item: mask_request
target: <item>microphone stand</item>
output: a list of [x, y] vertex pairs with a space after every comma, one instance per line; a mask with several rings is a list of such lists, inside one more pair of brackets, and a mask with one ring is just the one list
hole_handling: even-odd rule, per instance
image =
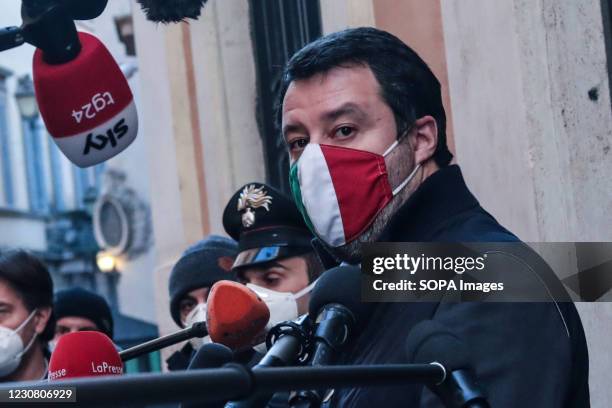
[[[266, 340], [268, 351], [258, 364], [252, 368], [253, 372], [265, 371], [270, 367], [281, 367], [293, 365], [296, 361], [305, 356], [309, 347], [309, 339], [311, 328], [311, 322], [308, 315], [304, 315], [295, 322], [291, 321], [282, 322], [273, 327], [268, 334]], [[274, 396], [272, 392], [259, 392], [252, 395], [248, 399], [237, 401], [231, 401], [226, 404], [224, 408], [264, 408]]]
[[[148, 373], [119, 376], [89, 377], [45, 382], [38, 381], [0, 384], [0, 402], [8, 398], [11, 390], [38, 390], [71, 389], [79, 406], [110, 406], [127, 403], [138, 404], [185, 402], [213, 402], [242, 399], [259, 392], [287, 391], [305, 388], [319, 389], [317, 388], [363, 387], [412, 383], [434, 384], [444, 380], [445, 369], [435, 364], [351, 365], [307, 367], [275, 367], [253, 370], [239, 364], [231, 363], [221, 368], [163, 373]], [[55, 399], [41, 402], [59, 402]]]
[[205, 322], [196, 322], [191, 326], [176, 332], [144, 343], [125, 350], [119, 353], [122, 361], [127, 361], [148, 353], [162, 349], [189, 339], [197, 337], [202, 338], [209, 334]]
[[[313, 351], [307, 362], [307, 366], [327, 366], [333, 362], [335, 358], [348, 342], [352, 327], [353, 318], [351, 312], [344, 306], [337, 304], [332, 304], [325, 307], [319, 316], [320, 320], [314, 332], [311, 340]], [[330, 388], [328, 387], [314, 389], [302, 388], [302, 390], [292, 393], [289, 400], [289, 406], [292, 408], [319, 408], [326, 392]]]

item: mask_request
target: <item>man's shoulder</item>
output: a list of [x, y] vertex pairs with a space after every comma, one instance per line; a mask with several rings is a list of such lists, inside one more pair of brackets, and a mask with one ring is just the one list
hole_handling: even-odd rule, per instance
[[438, 226], [433, 233], [433, 240], [439, 241], [456, 242], [516, 242], [520, 241], [518, 237], [500, 224], [497, 220], [480, 206], [477, 206], [452, 217], [446, 220]]

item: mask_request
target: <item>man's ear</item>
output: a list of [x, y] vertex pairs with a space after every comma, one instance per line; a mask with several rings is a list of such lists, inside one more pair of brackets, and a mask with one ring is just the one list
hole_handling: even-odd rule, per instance
[[424, 163], [433, 156], [436, 150], [438, 142], [438, 132], [436, 120], [431, 116], [425, 116], [416, 120], [413, 132], [414, 137], [413, 140], [413, 146], [415, 157], [415, 163], [420, 165]]
[[35, 321], [35, 325], [34, 329], [36, 333], [40, 335], [44, 332], [45, 328], [46, 327], [51, 315], [52, 309], [50, 306], [38, 308], [36, 313], [34, 317]]

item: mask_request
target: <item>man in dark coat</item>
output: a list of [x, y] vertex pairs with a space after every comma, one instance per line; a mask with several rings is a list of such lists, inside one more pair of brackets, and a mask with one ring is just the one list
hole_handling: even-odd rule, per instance
[[[362, 262], [361, 245], [372, 242], [518, 242], [518, 238], [504, 228], [480, 206], [465, 184], [459, 166], [451, 164], [452, 156], [446, 145], [446, 120], [438, 79], [415, 52], [391, 34], [372, 28], [358, 28], [332, 34], [315, 41], [296, 53], [288, 63], [283, 78], [278, 119], [291, 159], [290, 181], [295, 200], [309, 226], [328, 250], [340, 260], [355, 264]], [[406, 363], [405, 342], [413, 326], [424, 320], [434, 319], [462, 339], [471, 351], [472, 363], [493, 407], [589, 407], [587, 347], [580, 319], [572, 302], [563, 303], [552, 297], [541, 303], [490, 303], [474, 302], [384, 303], [377, 306], [363, 329], [351, 343], [340, 361], [349, 364]], [[330, 405], [345, 407], [440, 407], [443, 403], [425, 387], [413, 385], [335, 390]], [[538, 276], [531, 276], [545, 294], [550, 277], [542, 285]], [[520, 265], [510, 263], [508, 267], [514, 273], [524, 273]], [[561, 286], [555, 277], [551, 286]]]

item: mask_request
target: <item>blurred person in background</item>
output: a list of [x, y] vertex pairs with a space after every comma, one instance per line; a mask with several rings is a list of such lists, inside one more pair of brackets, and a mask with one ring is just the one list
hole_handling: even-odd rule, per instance
[[47, 342], [53, 337], [55, 324], [52, 314], [53, 300], [53, 285], [51, 277], [46, 267], [34, 256], [26, 252], [18, 250], [8, 252], [0, 256], [0, 382], [44, 380], [47, 375], [49, 354]]
[[56, 320], [55, 334], [49, 345], [52, 352], [60, 337], [65, 334], [81, 331], [98, 331], [103, 333], [113, 340], [113, 319], [110, 307], [103, 297], [93, 292], [77, 287], [68, 289], [58, 291], [55, 296], [54, 305], [54, 315]]
[[[211, 286], [221, 280], [230, 280], [235, 281], [235, 276], [231, 270], [238, 248], [236, 242], [228, 238], [212, 235], [198, 242], [187, 249], [172, 269], [169, 280], [170, 313], [176, 324], [181, 328], [188, 327], [196, 322], [206, 321], [206, 304]], [[195, 338], [185, 344], [182, 349], [172, 354], [166, 362], [169, 370], [182, 370], [187, 368], [196, 349], [206, 341], [211, 341], [207, 338]]]

